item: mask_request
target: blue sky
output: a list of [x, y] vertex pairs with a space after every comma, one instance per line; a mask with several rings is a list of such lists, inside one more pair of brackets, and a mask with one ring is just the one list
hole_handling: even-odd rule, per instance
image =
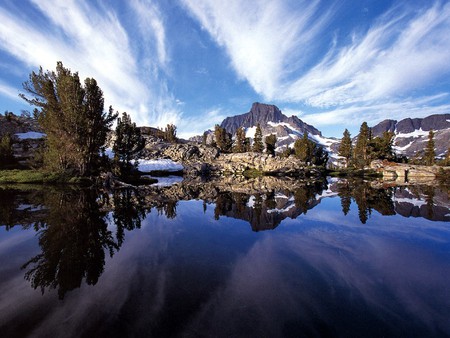
[[355, 136], [363, 120], [372, 125], [387, 118], [423, 117], [432, 114], [450, 112], [450, 1], [413, 1], [357, 0], [350, 1], [278, 0], [129, 0], [84, 1], [80, 0], [0, 0], [0, 110], [19, 113], [23, 109], [32, 109], [17, 96], [30, 72], [42, 68], [52, 70], [60, 60], [73, 71], [78, 71], [81, 78], [94, 77], [104, 92], [107, 106], [112, 105], [116, 110], [129, 112], [138, 125], [164, 126], [168, 123], [176, 123], [179, 135], [185, 137], [201, 133], [226, 117], [247, 112], [255, 101], [275, 104], [287, 115], [295, 115], [321, 130], [325, 136], [341, 136], [346, 126]]

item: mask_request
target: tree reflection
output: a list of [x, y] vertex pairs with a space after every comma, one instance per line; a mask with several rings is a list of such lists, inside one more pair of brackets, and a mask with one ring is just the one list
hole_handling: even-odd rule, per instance
[[342, 212], [347, 215], [350, 209], [352, 197], [358, 207], [358, 216], [362, 224], [366, 224], [371, 214], [373, 209], [384, 215], [395, 215], [395, 207], [392, 199], [393, 195], [393, 191], [392, 188], [382, 189], [376, 189], [371, 187], [370, 182], [366, 182], [361, 180], [356, 180], [350, 181], [344, 180], [338, 184], [338, 194], [341, 199]]
[[99, 195], [93, 190], [76, 190], [45, 194], [44, 202], [48, 211], [44, 221], [38, 231], [39, 244], [42, 252], [24, 264], [21, 269], [28, 269], [25, 274], [25, 278], [30, 281], [33, 288], [40, 288], [43, 294], [47, 288], [57, 289], [60, 300], [64, 297], [67, 292], [81, 286], [83, 279], [89, 285], [95, 285], [104, 270], [106, 251], [111, 258], [122, 244], [124, 239], [124, 230], [132, 230], [140, 227], [141, 221], [145, 216], [144, 203], [142, 197], [130, 190], [118, 190], [113, 193], [112, 198], [114, 209], [112, 216], [117, 228], [116, 239], [108, 226], [108, 216], [111, 200], [108, 195]]
[[130, 231], [140, 228], [142, 220], [146, 217], [146, 209], [145, 200], [143, 194], [136, 190], [132, 189], [120, 189], [113, 192], [113, 219], [117, 229], [116, 232], [117, 243], [119, 247], [123, 244], [125, 234], [125, 230]]

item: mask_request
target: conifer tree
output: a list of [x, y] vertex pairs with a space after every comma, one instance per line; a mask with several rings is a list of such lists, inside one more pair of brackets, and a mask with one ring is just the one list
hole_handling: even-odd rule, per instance
[[231, 150], [232, 144], [231, 135], [227, 132], [225, 128], [223, 128], [216, 124], [214, 134], [217, 146], [222, 152], [230, 152]]
[[167, 124], [167, 125], [164, 132], [164, 136], [165, 140], [171, 143], [175, 143], [177, 142], [176, 131], [177, 127], [173, 124]]
[[234, 147], [233, 152], [238, 153], [242, 153], [246, 151], [246, 147], [245, 142], [246, 139], [245, 134], [245, 130], [243, 127], [239, 127], [236, 131], [236, 136], [235, 143]]
[[5, 166], [13, 163], [15, 159], [14, 160], [12, 145], [12, 139], [10, 135], [11, 134], [5, 134], [0, 140], [0, 166]]
[[345, 129], [342, 140], [341, 141], [338, 152], [339, 156], [341, 156], [345, 158], [346, 162], [345, 161], [345, 166], [348, 167], [348, 165], [352, 156], [353, 150], [352, 142], [350, 132], [346, 129]]
[[116, 136], [113, 147], [114, 155], [114, 161], [116, 168], [116, 173], [123, 178], [130, 174], [133, 168], [137, 166], [137, 161], [133, 165], [131, 160], [136, 160], [139, 153], [145, 146], [145, 141], [141, 134], [140, 129], [131, 120], [131, 118], [125, 111], [118, 120], [115, 132]]
[[370, 130], [366, 122], [362, 122], [355, 146], [354, 151], [353, 161], [356, 167], [361, 168], [368, 164], [368, 147], [370, 135]]
[[253, 152], [262, 153], [264, 149], [264, 147], [262, 139], [262, 131], [259, 123], [256, 127], [253, 143]]
[[29, 103], [37, 107], [34, 111], [35, 116], [46, 134], [46, 150], [44, 154], [44, 163], [50, 168], [58, 170], [71, 170], [82, 175], [92, 174], [96, 163], [100, 160], [100, 153], [106, 143], [107, 133], [116, 117], [112, 110], [104, 113], [104, 103], [103, 94], [96, 81], [89, 78], [84, 81], [86, 85], [82, 86], [77, 72], [73, 73], [58, 62], [55, 71], [43, 71], [41, 66], [38, 73], [32, 72], [28, 81], [24, 82], [23, 88], [31, 97], [21, 94], [20, 96]]
[[275, 150], [276, 146], [277, 138], [275, 134], [271, 134], [267, 136], [266, 136], [265, 140], [266, 148], [266, 152], [271, 155], [274, 156], [275, 156]]
[[297, 139], [294, 144], [294, 151], [297, 158], [301, 161], [306, 163], [311, 162], [312, 156], [312, 150], [313, 144], [312, 146], [311, 142], [308, 137], [308, 133], [305, 131], [302, 138], [301, 139]]
[[427, 145], [425, 151], [424, 158], [423, 160], [425, 165], [434, 165], [435, 163], [435, 156], [436, 158], [435, 149], [434, 134], [433, 130], [430, 130], [429, 132]]

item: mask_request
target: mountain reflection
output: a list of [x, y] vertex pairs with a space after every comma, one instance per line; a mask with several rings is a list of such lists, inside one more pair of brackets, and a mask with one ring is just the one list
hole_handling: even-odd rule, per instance
[[149, 187], [142, 189], [125, 189], [112, 192], [101, 192], [90, 189], [85, 190], [71, 189], [37, 189], [31, 186], [24, 190], [0, 188], [0, 225], [9, 230], [18, 225], [37, 231], [41, 252], [24, 263], [25, 277], [35, 289], [39, 288], [43, 292], [49, 289], [56, 289], [61, 300], [68, 291], [81, 287], [83, 281], [89, 285], [96, 285], [104, 269], [106, 255], [113, 256], [124, 244], [126, 232], [138, 229], [152, 208], [169, 219], [176, 219], [178, 200], [202, 200], [204, 211], [209, 207], [214, 207], [214, 218], [228, 217], [247, 221], [253, 231], [273, 230], [286, 218], [295, 219], [317, 206], [326, 197], [339, 197], [344, 218], [353, 209], [362, 224], [367, 224], [374, 210], [382, 215], [401, 215], [405, 217], [422, 217], [431, 220], [450, 221], [449, 189], [428, 186], [385, 187], [377, 183], [358, 180], [304, 181], [280, 179], [269, 177], [236, 182], [233, 178], [210, 182], [192, 181], [165, 187]]

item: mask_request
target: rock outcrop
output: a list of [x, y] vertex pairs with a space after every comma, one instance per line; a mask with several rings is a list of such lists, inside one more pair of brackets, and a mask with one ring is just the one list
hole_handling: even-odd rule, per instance
[[182, 163], [185, 168], [185, 172], [188, 176], [192, 176], [200, 174], [235, 174], [240, 175], [249, 170], [255, 170], [265, 174], [308, 177], [316, 177], [321, 175], [321, 170], [317, 168], [306, 167], [303, 163], [291, 156], [287, 158], [273, 157], [270, 155], [250, 152], [244, 153], [221, 154], [217, 148], [203, 145], [179, 144], [168, 145], [157, 148], [147, 149], [144, 153], [143, 157], [147, 159], [158, 158], [168, 158], [174, 161]]
[[383, 179], [393, 181], [400, 184], [405, 183], [417, 184], [422, 183], [432, 183], [442, 171], [450, 173], [450, 167], [417, 165], [398, 163], [394, 163], [380, 160], [376, 160], [371, 163], [370, 167], [383, 175]]

